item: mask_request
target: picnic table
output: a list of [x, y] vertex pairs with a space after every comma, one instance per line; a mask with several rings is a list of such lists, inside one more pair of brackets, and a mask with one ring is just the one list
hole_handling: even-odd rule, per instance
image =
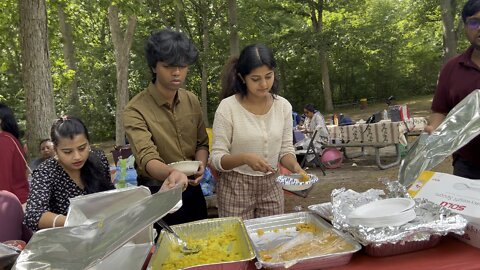
[[[335, 125], [327, 125], [330, 136], [330, 141], [324, 144], [325, 147], [337, 147], [341, 148], [347, 158], [349, 157], [346, 152], [346, 148], [351, 147], [360, 147], [361, 151], [360, 155], [352, 156], [351, 157], [365, 156], [364, 147], [371, 147], [375, 148], [376, 163], [380, 169], [386, 169], [400, 164], [401, 158], [400, 144], [407, 145], [406, 135], [413, 134], [422, 132], [427, 123], [426, 117], [416, 117], [403, 121], [397, 122], [393, 122], [389, 120], [385, 120], [375, 123], [359, 123], [352, 125], [339, 126]], [[380, 149], [389, 146], [395, 146], [396, 158], [392, 163], [382, 164]]]

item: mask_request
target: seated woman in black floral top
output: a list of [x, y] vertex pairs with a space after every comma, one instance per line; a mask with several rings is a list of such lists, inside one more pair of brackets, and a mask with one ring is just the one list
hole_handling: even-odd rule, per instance
[[90, 149], [89, 135], [86, 127], [80, 119], [72, 117], [64, 117], [55, 121], [51, 129], [51, 139], [54, 145], [56, 156], [45, 161], [35, 170], [32, 176], [31, 188], [29, 194], [24, 222], [29, 228], [35, 231], [40, 229], [63, 226], [65, 221], [70, 199], [79, 196], [114, 189], [111, 179], [108, 162], [103, 152]]

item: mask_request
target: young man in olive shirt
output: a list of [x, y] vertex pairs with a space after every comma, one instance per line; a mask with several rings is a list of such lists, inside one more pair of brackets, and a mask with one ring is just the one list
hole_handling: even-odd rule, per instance
[[[124, 111], [123, 118], [126, 133], [136, 160], [139, 177], [138, 181], [139, 185], [145, 185], [154, 193], [158, 191], [164, 179], [173, 183], [189, 183], [187, 188], [182, 195], [183, 206], [176, 212], [162, 218], [170, 225], [183, 223], [202, 219], [207, 217], [206, 202], [199, 183], [203, 176], [204, 170], [208, 157], [208, 138], [202, 116], [200, 104], [197, 97], [192, 93], [181, 88], [186, 78], [188, 67], [197, 60], [198, 52], [192, 42], [182, 33], [166, 29], [153, 33], [147, 40], [145, 49], [147, 62], [152, 74], [152, 80], [147, 89], [138, 94], [129, 102]], [[184, 160], [200, 160], [202, 164], [194, 179], [188, 181], [186, 175], [167, 165], [171, 163]]]

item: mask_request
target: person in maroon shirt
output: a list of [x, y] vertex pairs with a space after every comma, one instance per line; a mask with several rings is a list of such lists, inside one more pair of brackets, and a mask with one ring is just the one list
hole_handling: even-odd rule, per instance
[[19, 141], [19, 129], [12, 110], [6, 105], [0, 102], [0, 173], [0, 190], [6, 190], [16, 195], [22, 204], [26, 203], [29, 191], [29, 186], [27, 178], [27, 168], [22, 146]]
[[[438, 83], [431, 107], [432, 114], [430, 115], [429, 124], [424, 130], [430, 133], [439, 126], [451, 109], [453, 109], [459, 102], [476, 89], [480, 89], [480, 0], [469, 0], [462, 9], [462, 19], [464, 23], [464, 31], [471, 45], [465, 52], [452, 59], [443, 67], [438, 80]], [[454, 174], [462, 177], [474, 179], [480, 179], [480, 158], [477, 156], [480, 151], [480, 137], [479, 135], [466, 145], [453, 154], [453, 160]]]

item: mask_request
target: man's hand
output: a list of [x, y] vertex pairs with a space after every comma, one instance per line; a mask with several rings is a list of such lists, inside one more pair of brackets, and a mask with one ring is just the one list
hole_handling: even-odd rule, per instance
[[188, 182], [190, 185], [195, 186], [199, 185], [204, 176], [205, 168], [203, 164], [204, 163], [201, 163], [198, 170], [194, 175], [195, 179], [193, 180], [189, 179]]
[[183, 173], [179, 171], [175, 170], [173, 170], [165, 180], [160, 189], [160, 191], [163, 191], [171, 189], [177, 186], [178, 185], [182, 186], [184, 191], [187, 188], [188, 184], [188, 180], [187, 176]]
[[424, 131], [430, 134], [443, 122], [446, 117], [446, 115], [439, 113], [433, 112], [429, 117], [429, 123], [426, 127], [425, 125]]

